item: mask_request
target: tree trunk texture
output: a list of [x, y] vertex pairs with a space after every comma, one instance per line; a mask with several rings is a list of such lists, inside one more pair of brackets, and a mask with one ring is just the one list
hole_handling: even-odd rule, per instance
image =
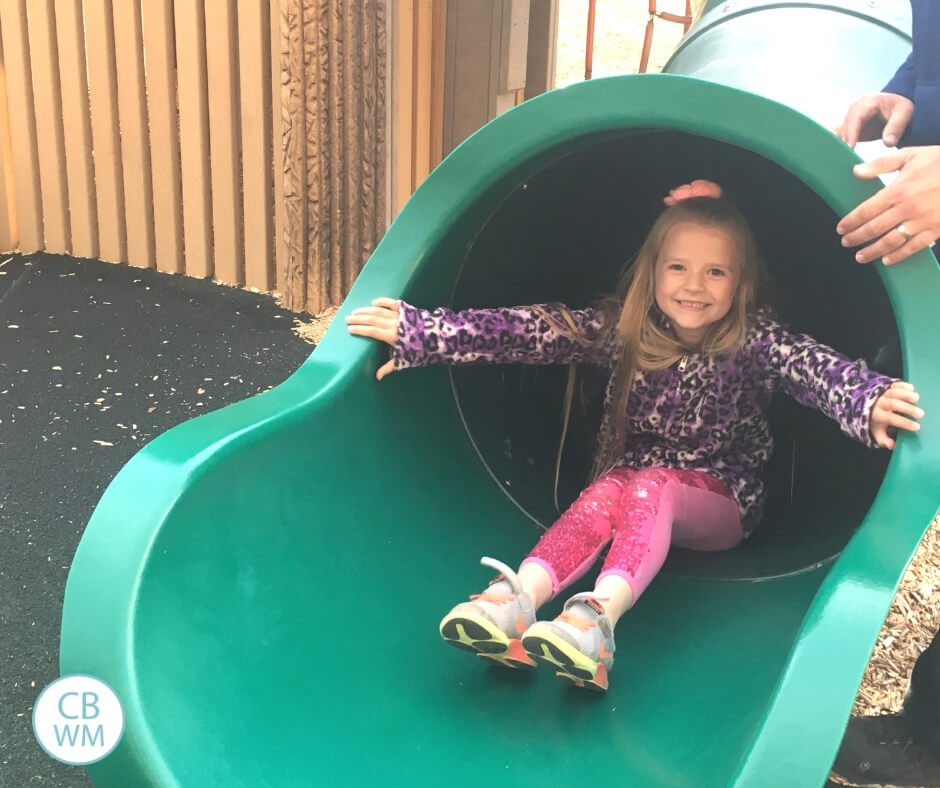
[[284, 238], [286, 246], [283, 277], [285, 304], [290, 310], [317, 313], [341, 302], [385, 230], [386, 204], [386, 134], [387, 0], [281, 0], [281, 107], [284, 151]]

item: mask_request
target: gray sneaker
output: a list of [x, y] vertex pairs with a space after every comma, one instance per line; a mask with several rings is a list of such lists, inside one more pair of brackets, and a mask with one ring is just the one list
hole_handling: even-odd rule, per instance
[[[608, 674], [613, 664], [615, 647], [612, 626], [596, 596], [589, 591], [572, 596], [566, 603], [562, 613], [552, 621], [538, 621], [527, 629], [522, 639], [523, 648], [533, 659], [556, 668], [556, 676], [569, 680], [577, 686], [603, 691], [608, 689]], [[581, 602], [579, 615], [570, 612], [571, 605]]]
[[495, 559], [484, 557], [480, 563], [496, 569], [501, 573], [482, 594], [471, 596], [471, 601], [458, 604], [442, 620], [439, 627], [441, 635], [446, 642], [458, 648], [476, 653], [480, 657], [490, 662], [512, 668], [534, 668], [536, 664], [521, 645], [520, 637], [535, 620], [535, 614], [531, 600], [523, 590], [517, 575], [509, 567]]

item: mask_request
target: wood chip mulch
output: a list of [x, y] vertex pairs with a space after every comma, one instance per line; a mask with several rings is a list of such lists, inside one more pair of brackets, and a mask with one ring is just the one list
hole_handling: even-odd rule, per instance
[[908, 685], [911, 671], [918, 656], [929, 645], [940, 626], [940, 516], [932, 523], [902, 580], [873, 652], [853, 710], [856, 715], [875, 714], [899, 711]]

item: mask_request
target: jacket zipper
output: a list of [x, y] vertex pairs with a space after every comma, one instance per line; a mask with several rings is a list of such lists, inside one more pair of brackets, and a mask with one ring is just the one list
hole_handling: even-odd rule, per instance
[[683, 356], [680, 361], [678, 365], [678, 369], [680, 372], [685, 371], [686, 366], [688, 361], [688, 356]]

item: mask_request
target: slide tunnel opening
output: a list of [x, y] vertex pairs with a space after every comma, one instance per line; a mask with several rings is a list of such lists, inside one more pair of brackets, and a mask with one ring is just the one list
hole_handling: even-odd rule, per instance
[[[834, 231], [839, 217], [815, 192], [780, 165], [752, 151], [714, 139], [671, 130], [633, 129], [598, 140], [571, 140], [559, 146], [556, 157], [521, 179], [507, 197], [495, 205], [469, 246], [454, 288], [455, 309], [559, 301], [577, 309], [613, 292], [620, 272], [642, 243], [670, 188], [699, 177], [720, 183], [749, 219], [773, 280], [772, 303], [784, 322], [887, 374], [902, 376], [897, 327], [891, 304], [873, 265], [859, 266]], [[734, 579], [760, 579], [800, 572], [837, 555], [857, 528], [877, 494], [890, 454], [858, 445], [826, 417], [778, 393], [770, 411], [776, 451], [765, 473], [769, 496], [763, 522], [744, 545], [722, 554], [672, 550], [665, 571], [689, 576]], [[454, 394], [471, 440], [496, 482], [539, 526], [548, 527], [558, 515], [553, 493], [567, 367], [512, 366], [452, 368]], [[603, 371], [583, 366], [562, 461], [558, 500], [562, 512], [584, 486], [591, 460], [606, 376]]]

